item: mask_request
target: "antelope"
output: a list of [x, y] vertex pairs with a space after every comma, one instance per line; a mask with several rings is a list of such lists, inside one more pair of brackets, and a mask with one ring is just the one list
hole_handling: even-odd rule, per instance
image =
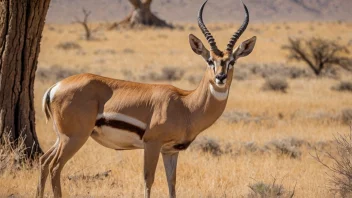
[[163, 158], [170, 197], [176, 197], [175, 187], [176, 183], [176, 169], [179, 152], [186, 149], [199, 134], [210, 126], [220, 117], [224, 110], [227, 102], [233, 75], [233, 66], [237, 60], [250, 54], [255, 46], [256, 40], [255, 36], [243, 42], [234, 50], [234, 46], [249, 24], [249, 13], [246, 6], [242, 1], [245, 12], [245, 19], [242, 25], [233, 35], [224, 51], [219, 50], [213, 37], [203, 21], [202, 14], [207, 1], [204, 1], [198, 13], [198, 25], [206, 38], [211, 48], [210, 52], [197, 37], [192, 34], [189, 35], [189, 42], [192, 50], [203, 58], [207, 65], [204, 76], [196, 90], [189, 91], [183, 90], [170, 85], [152, 84], [145, 84], [114, 79], [91, 74], [80, 74], [66, 78], [49, 88], [43, 96], [43, 110], [47, 120], [53, 118], [53, 125], [58, 137], [56, 142], [40, 159], [40, 174], [36, 197], [43, 197], [46, 179], [50, 172], [52, 188], [55, 197], [61, 197], [60, 173], [68, 160], [82, 147], [89, 137], [106, 147], [117, 150], [144, 149], [144, 197], [150, 197], [151, 189], [160, 152]]

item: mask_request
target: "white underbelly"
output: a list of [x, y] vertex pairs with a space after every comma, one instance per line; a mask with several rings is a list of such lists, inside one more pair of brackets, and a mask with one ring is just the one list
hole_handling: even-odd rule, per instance
[[120, 150], [138, 149], [142, 149], [144, 148], [144, 144], [139, 135], [135, 133], [132, 132], [106, 126], [102, 126], [100, 127], [95, 127], [95, 131], [92, 133], [91, 137], [96, 141], [102, 145], [109, 148]]

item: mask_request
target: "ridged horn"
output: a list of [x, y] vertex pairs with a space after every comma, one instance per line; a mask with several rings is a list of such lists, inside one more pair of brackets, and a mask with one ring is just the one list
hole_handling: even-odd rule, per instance
[[199, 27], [206, 38], [211, 47], [211, 49], [216, 55], [221, 56], [222, 56], [223, 52], [219, 50], [216, 44], [215, 40], [211, 34], [210, 32], [205, 25], [203, 21], [203, 16], [202, 18], [203, 12], [203, 10], [205, 6], [208, 1], [209, 0], [206, 0], [201, 7], [198, 13], [198, 23]]
[[244, 4], [242, 0], [241, 1], [244, 7], [245, 11], [245, 18], [243, 23], [239, 29], [235, 33], [231, 38], [231, 39], [228, 45], [226, 50], [230, 53], [232, 53], [234, 46], [240, 37], [246, 29], [249, 23], [249, 12], [246, 5]]

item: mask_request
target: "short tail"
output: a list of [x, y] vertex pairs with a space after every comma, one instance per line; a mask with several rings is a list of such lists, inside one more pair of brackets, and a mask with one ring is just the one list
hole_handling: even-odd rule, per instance
[[42, 110], [45, 114], [46, 120], [46, 122], [48, 122], [52, 116], [51, 112], [50, 103], [51, 103], [50, 99], [50, 95], [51, 89], [56, 85], [54, 85], [48, 89], [45, 93], [43, 97], [42, 104]]

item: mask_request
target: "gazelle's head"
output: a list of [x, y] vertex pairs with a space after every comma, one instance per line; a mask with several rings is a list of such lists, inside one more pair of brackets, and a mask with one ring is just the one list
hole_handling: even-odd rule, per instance
[[211, 51], [205, 48], [201, 40], [192, 34], [189, 35], [189, 40], [192, 50], [197, 54], [202, 56], [205, 60], [208, 66], [208, 75], [210, 75], [210, 83], [215, 86], [219, 89], [224, 89], [229, 87], [232, 80], [233, 70], [233, 66], [238, 58], [246, 56], [250, 54], [255, 46], [256, 40], [255, 36], [243, 42], [234, 50], [234, 46], [239, 38], [246, 29], [249, 22], [249, 13], [247, 7], [243, 2], [243, 4], [245, 11], [245, 19], [242, 25], [237, 32], [235, 32], [228, 44], [226, 50], [224, 51], [219, 50], [216, 44], [215, 40], [203, 22], [202, 15], [204, 7], [208, 0], [206, 0], [199, 10], [198, 17], [198, 24], [206, 38], [211, 47]]

